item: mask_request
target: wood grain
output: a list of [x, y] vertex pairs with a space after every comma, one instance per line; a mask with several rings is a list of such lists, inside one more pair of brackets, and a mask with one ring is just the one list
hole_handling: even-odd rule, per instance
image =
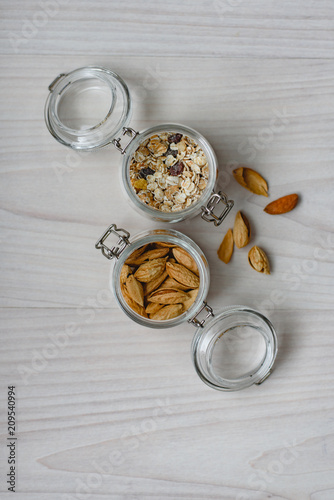
[[[333, 284], [334, 274], [333, 187], [334, 64], [333, 59], [333, 3], [328, 0], [313, 2], [264, 1], [134, 2], [3, 1], [1, 5], [0, 58], [0, 238], [1, 242], [0, 321], [1, 348], [0, 361], [1, 468], [0, 499], [12, 498], [6, 486], [7, 385], [17, 385], [18, 476], [16, 498], [24, 500], [185, 500], [266, 500], [331, 500], [334, 496]], [[220, 164], [217, 186], [235, 200], [235, 208], [218, 230], [197, 217], [174, 226], [200, 244], [210, 264], [211, 282], [208, 300], [216, 312], [224, 306], [242, 303], [260, 310], [270, 318], [278, 333], [279, 351], [274, 371], [265, 383], [234, 394], [214, 391], [199, 381], [191, 362], [190, 350], [194, 329], [188, 324], [161, 332], [136, 325], [121, 312], [109, 289], [110, 263], [95, 250], [94, 244], [111, 221], [133, 233], [162, 225], [145, 219], [131, 208], [120, 186], [121, 157], [112, 146], [83, 156], [63, 147], [49, 135], [42, 116], [50, 82], [57, 74], [90, 64], [104, 65], [119, 73], [130, 86], [134, 110], [131, 124], [137, 131], [164, 122], [179, 122], [199, 130], [214, 147]], [[246, 213], [252, 228], [251, 245], [261, 245], [270, 259], [272, 274], [266, 277], [254, 272], [247, 263], [248, 248], [236, 250], [228, 266], [218, 259], [217, 250], [238, 209]], [[257, 197], [234, 182], [231, 170], [241, 163], [257, 170], [269, 181], [269, 198]], [[296, 191], [301, 201], [293, 212], [274, 217], [262, 212], [268, 202]], [[28, 36], [30, 26], [41, 25]]]

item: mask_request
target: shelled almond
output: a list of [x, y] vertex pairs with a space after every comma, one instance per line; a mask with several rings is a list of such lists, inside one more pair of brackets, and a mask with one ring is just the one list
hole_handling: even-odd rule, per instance
[[166, 320], [174, 318], [188, 310], [194, 302], [198, 293], [200, 282], [198, 267], [193, 257], [182, 247], [158, 241], [141, 247], [135, 250], [127, 259], [121, 270], [120, 277], [120, 288], [126, 302], [132, 310], [144, 317], [154, 320]]

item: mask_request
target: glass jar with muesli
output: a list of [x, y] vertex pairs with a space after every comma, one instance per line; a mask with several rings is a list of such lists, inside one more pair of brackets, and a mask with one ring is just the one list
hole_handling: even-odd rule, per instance
[[[152, 127], [140, 132], [128, 126], [131, 116], [131, 99], [127, 85], [117, 74], [105, 68], [92, 66], [80, 68], [66, 74], [59, 75], [49, 86], [49, 93], [45, 107], [45, 120], [49, 131], [60, 143], [78, 150], [90, 150], [102, 147], [112, 143], [123, 156], [122, 173], [122, 183], [133, 207], [144, 215], [155, 220], [174, 223], [199, 215], [205, 220], [219, 226], [233, 207], [233, 201], [228, 199], [225, 193], [214, 191], [218, 172], [218, 165], [215, 152], [205, 137], [197, 131], [184, 125], [167, 123]], [[121, 136], [129, 137], [127, 144], [121, 144], [127, 138]]]
[[127, 231], [111, 224], [94, 246], [107, 258], [115, 261], [110, 273], [110, 287], [120, 307], [130, 319], [144, 326], [157, 329], [168, 328], [188, 322], [197, 328], [192, 342], [191, 355], [195, 368], [199, 376], [207, 385], [218, 390], [229, 391], [239, 390], [255, 384], [259, 385], [270, 376], [277, 352], [277, 339], [275, 331], [269, 320], [259, 312], [245, 306], [229, 306], [215, 313], [206, 301], [210, 284], [210, 274], [207, 260], [203, 252], [193, 240], [178, 231], [161, 229], [149, 230], [131, 237]]

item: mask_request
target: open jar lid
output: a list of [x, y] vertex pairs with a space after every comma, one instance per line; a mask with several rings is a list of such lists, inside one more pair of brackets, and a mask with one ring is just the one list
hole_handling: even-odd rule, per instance
[[131, 115], [131, 101], [128, 88], [124, 81], [115, 73], [106, 68], [94, 66], [89, 66], [77, 69], [67, 74], [60, 74], [49, 86], [49, 94], [45, 106], [45, 120], [49, 131], [59, 142], [74, 149], [88, 150], [102, 147], [112, 142], [129, 122]]
[[259, 312], [244, 306], [231, 306], [214, 316], [210, 321], [206, 322], [203, 329], [199, 328], [194, 337], [192, 345], [192, 355], [195, 368], [201, 379], [208, 385], [213, 388], [224, 391], [233, 391], [246, 388], [254, 384], [259, 385], [270, 375], [277, 353], [277, 337], [273, 326], [269, 320]]

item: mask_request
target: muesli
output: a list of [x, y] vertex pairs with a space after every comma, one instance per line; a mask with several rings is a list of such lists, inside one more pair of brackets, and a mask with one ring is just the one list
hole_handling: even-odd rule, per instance
[[200, 199], [207, 185], [209, 177], [209, 168], [206, 156], [201, 148], [194, 140], [187, 136], [179, 133], [163, 132], [150, 137], [139, 146], [134, 154], [130, 164], [130, 178], [131, 184], [136, 194], [141, 201], [150, 207], [165, 212], [176, 212], [188, 208]]

